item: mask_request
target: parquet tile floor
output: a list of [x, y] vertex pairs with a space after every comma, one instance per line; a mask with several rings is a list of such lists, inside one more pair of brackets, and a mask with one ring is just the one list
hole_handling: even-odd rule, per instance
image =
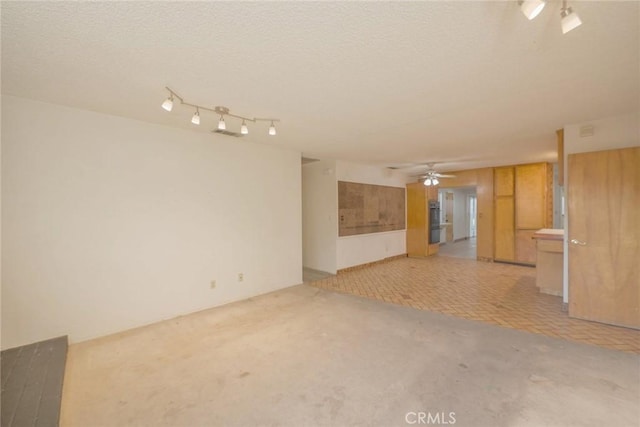
[[468, 259], [440, 256], [435, 256], [424, 259], [404, 258], [342, 273], [309, 284], [316, 287], [378, 300], [423, 310], [427, 310], [563, 339], [595, 345], [612, 349], [640, 354], [640, 331], [571, 318], [562, 309], [562, 297], [540, 294], [535, 284], [535, 268], [505, 264], [484, 262]]

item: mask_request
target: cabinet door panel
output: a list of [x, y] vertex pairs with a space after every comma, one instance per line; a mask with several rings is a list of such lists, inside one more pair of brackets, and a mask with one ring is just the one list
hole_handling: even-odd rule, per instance
[[407, 191], [407, 219], [406, 242], [406, 248], [408, 256], [425, 256], [427, 253], [428, 231], [428, 218], [427, 201], [425, 195], [425, 188], [423, 184], [419, 183], [412, 183], [406, 185]]
[[494, 191], [495, 196], [513, 196], [514, 192], [514, 167], [500, 167], [494, 169]]
[[535, 265], [537, 256], [536, 242], [532, 235], [538, 230], [517, 230], [515, 234], [515, 260], [517, 262]]
[[545, 228], [546, 224], [547, 167], [546, 163], [537, 163], [539, 164], [521, 165], [516, 166], [515, 171], [515, 223], [516, 229], [538, 229]]
[[497, 197], [495, 201], [495, 259], [505, 261], [515, 261], [514, 246], [514, 197]]

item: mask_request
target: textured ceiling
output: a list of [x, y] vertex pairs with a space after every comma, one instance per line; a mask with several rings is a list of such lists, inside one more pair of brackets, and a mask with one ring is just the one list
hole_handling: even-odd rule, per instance
[[[555, 130], [566, 124], [591, 120], [638, 110], [640, 97], [640, 8], [638, 2], [570, 2], [585, 24], [564, 36], [560, 31], [559, 3], [550, 3], [536, 20], [527, 21], [515, 2], [109, 2], [2, 2], [2, 93], [19, 96], [209, 133], [218, 118], [204, 113], [199, 129], [189, 122], [192, 110], [176, 107], [171, 114], [160, 109], [167, 85], [191, 102], [208, 106], [225, 105], [238, 115], [281, 118], [276, 138], [266, 136], [266, 125], [254, 125], [245, 140], [298, 150], [312, 158], [334, 158], [386, 165], [441, 161], [441, 170], [555, 159]], [[229, 130], [240, 125], [228, 119]], [[227, 137], [211, 133], [212, 140]]]

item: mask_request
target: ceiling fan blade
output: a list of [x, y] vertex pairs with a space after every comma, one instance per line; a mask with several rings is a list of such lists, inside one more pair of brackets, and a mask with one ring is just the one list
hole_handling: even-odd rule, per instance
[[394, 170], [412, 169], [417, 168], [427, 167], [431, 164], [423, 163], [406, 163], [404, 164], [398, 164], [390, 166], [387, 166], [387, 168]]
[[453, 175], [449, 175], [445, 174], [436, 173], [433, 175], [439, 178], [454, 178], [457, 176]]

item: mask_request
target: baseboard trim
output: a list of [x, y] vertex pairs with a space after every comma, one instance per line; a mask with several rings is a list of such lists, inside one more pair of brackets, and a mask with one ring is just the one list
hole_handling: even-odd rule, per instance
[[536, 266], [536, 264], [526, 263], [521, 262], [511, 261], [500, 260], [494, 259], [495, 262], [500, 263], [506, 264], [517, 265], [526, 267], [530, 267], [535, 268]]
[[367, 263], [349, 267], [342, 269], [337, 269], [337, 274], [340, 274], [369, 267], [376, 265], [403, 258], [407, 258], [409, 256], [405, 253], [406, 254], [402, 254], [390, 257], [375, 261]]

